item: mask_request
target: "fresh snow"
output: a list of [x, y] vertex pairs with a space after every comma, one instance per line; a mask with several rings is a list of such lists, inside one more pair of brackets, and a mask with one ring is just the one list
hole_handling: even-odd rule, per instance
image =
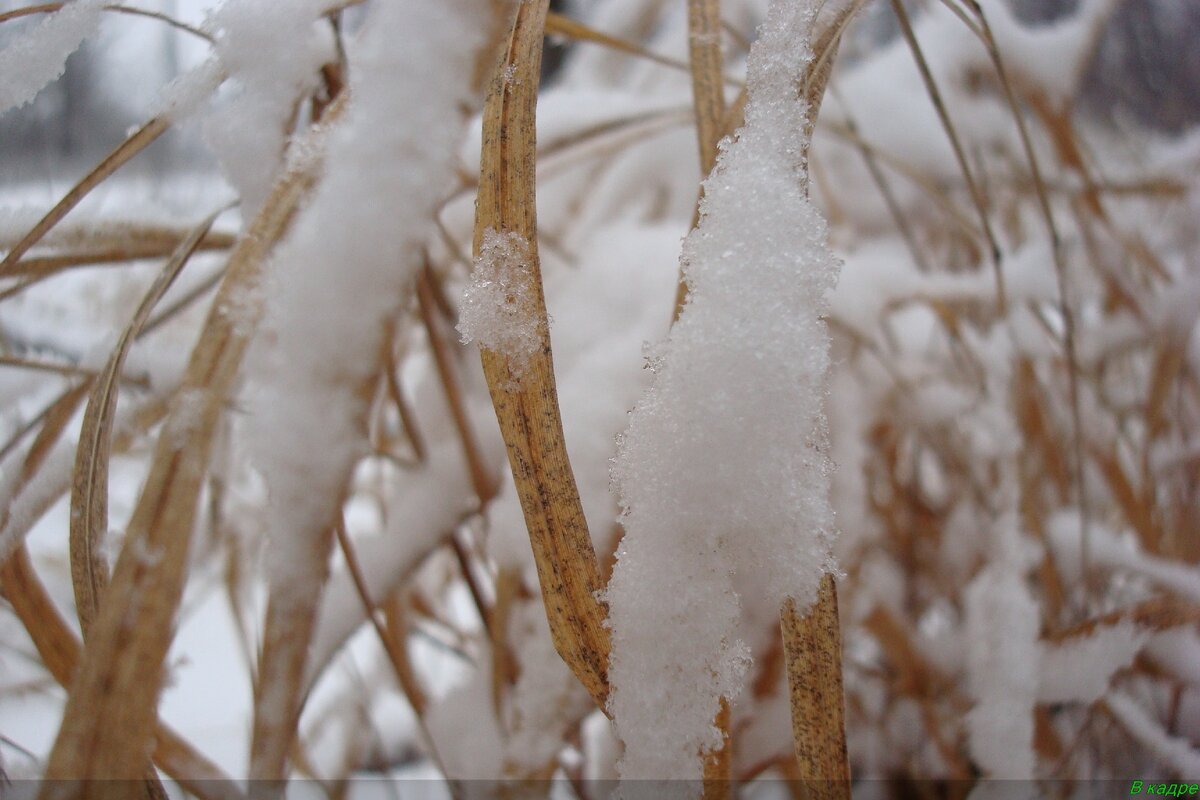
[[[227, 0], [209, 16], [205, 26], [214, 34], [216, 60], [233, 85], [204, 120], [205, 137], [218, 158], [223, 174], [239, 192], [244, 218], [250, 219], [268, 195], [283, 161], [287, 131], [301, 100], [316, 87], [320, 66], [334, 57], [327, 25], [321, 18], [326, 4], [320, 0], [294, 0], [286, 5], [286, 12], [273, 0]], [[177, 103], [186, 105], [191, 84], [179, 84]], [[203, 88], [207, 67], [201, 65], [192, 81]]]
[[10, 41], [0, 52], [0, 114], [31, 102], [41, 90], [61, 76], [66, 68], [66, 61], [97, 28], [103, 9], [103, 0], [75, 0], [64, 5], [62, 9], [46, 16], [31, 30]]
[[803, 135], [809, 111], [796, 95], [811, 54], [807, 38], [816, 11], [812, 4], [775, 1], [749, 56], [747, 122], [734, 141], [724, 143], [717, 168], [707, 181], [699, 226], [684, 242], [682, 261], [691, 297], [667, 340], [649, 357], [654, 381], [632, 412], [613, 470], [626, 532], [607, 594], [613, 638], [610, 709], [625, 751], [620, 763], [621, 778], [700, 779], [702, 751], [720, 746], [721, 736], [713, 724], [720, 698], [737, 696], [751, 657], [739, 629], [744, 604], [776, 615], [783, 600], [793, 596], [803, 609], [813, 601], [821, 574], [831, 568], [830, 543], [833, 533], [823, 404], [830, 345], [822, 316], [839, 267], [826, 246], [827, 225], [807, 198]]
[[[270, 537], [276, 556], [271, 560], [274, 585], [305, 591], [304, 565], [288, 554], [308, 549], [293, 540], [303, 532], [320, 532], [333, 523], [339, 495], [355, 460], [365, 453], [367, 445], [361, 425], [364, 383], [376, 374], [388, 316], [399, 310], [423, 259], [422, 248], [433, 227], [434, 211], [454, 187], [457, 144], [465, 126], [461, 107], [469, 101], [469, 81], [479, 39], [476, 13], [483, 13], [476, 0], [430, 0], [418, 3], [386, 3], [373, 8], [351, 66], [351, 106], [344, 124], [330, 135], [323, 178], [274, 256], [255, 383], [251, 388], [250, 434], [253, 459], [264, 476], [271, 499]], [[430, 76], [424, 66], [436, 60], [441, 68]]]
[[529, 242], [517, 232], [502, 233], [488, 227], [484, 234], [471, 276], [471, 281], [460, 300], [458, 329], [464, 344], [475, 342], [482, 348], [506, 356], [513, 379], [519, 381], [528, 368], [530, 360], [541, 347], [541, 318], [537, 311], [537, 291]]
[[[661, 756], [668, 769], [693, 775], [718, 693], [737, 693], [738, 671], [756, 659], [732, 705], [735, 776], [792, 754], [787, 687], [777, 675], [778, 597], [758, 567], [767, 551], [793, 576], [811, 537], [766, 545], [783, 476], [752, 471], [745, 447], [787, 468], [808, 402], [782, 424], [772, 418], [783, 405], [755, 368], [784, 383], [776, 340], [795, 341], [779, 307], [819, 314], [784, 290], [767, 293], [757, 247], [723, 246], [730, 228], [780, 255], [808, 226], [784, 228], [770, 207], [805, 208], [781, 187], [789, 166], [753, 182], [728, 167], [710, 182], [711, 211], [687, 248], [697, 292], [671, 344], [667, 338], [681, 239], [691, 224], [698, 179], [688, 72], [585, 43], [574, 44], [563, 70], [538, 91], [538, 241], [566, 444], [602, 572], [611, 567], [622, 501], [630, 527], [613, 588], [618, 724], [596, 711], [548, 643], [530, 544], [478, 360], [457, 352], [463, 402], [499, 495], [480, 509], [424, 334], [403, 288], [410, 262], [374, 247], [386, 224], [405, 242], [420, 241], [448, 297], [472, 291], [468, 259], [481, 126], [438, 106], [449, 126], [400, 158], [350, 160], [347, 137], [396, 144], [433, 111], [419, 105], [368, 131], [367, 55], [392, 65], [395, 91], [442, 93], [443, 60], [486, 15], [461, 13], [437, 35], [397, 27], [393, 1], [351, 5], [339, 13], [352, 88], [341, 117], [310, 130], [306, 97], [332, 41], [319, 7], [306, 0], [275, 8], [260, 0], [177, 0], [172, 14], [221, 35], [219, 45], [120, 13], [101, 20], [104, 46], [71, 58], [95, 60], [90, 84], [110, 92], [114, 77], [145, 64], [145, 74], [121, 83], [124, 125], [164, 113], [184, 138], [229, 122], [217, 144], [245, 220], [280, 172], [327, 177], [307, 198], [267, 280], [218, 309], [244, 336], [269, 317], [217, 439], [161, 708], [165, 720], [235, 777], [244, 777], [267, 572], [287, 587], [301, 584], [291, 552], [308, 526], [342, 511], [372, 598], [406, 603], [411, 662], [428, 699], [438, 752], [455, 777], [537, 773], [610, 781]], [[1111, 777], [1194, 773], [1200, 730], [1200, 638], [1193, 624], [1157, 631], [1127, 620], [1062, 640], [1073, 627], [1160, 600], [1189, 609], [1200, 600], [1200, 571], [1186, 547], [1199, 443], [1189, 376], [1200, 370], [1198, 247], [1200, 134], [1168, 140], [1087, 119], [1087, 91], [1071, 123], [1089, 175], [1063, 160], [1038, 108], [1025, 108], [1056, 219], [1076, 318], [1088, 507], [1080, 507], [1055, 261], [1011, 114], [983, 46], [944, 3], [922, 3], [912, 21], [989, 203], [1010, 300], [1008, 317], [996, 315], [995, 285], [961, 176], [904, 40], [867, 31], [891, 12], [885, 2], [867, 4], [842, 44], [814, 146], [812, 200], [830, 219], [830, 246], [847, 260], [823, 313], [833, 331], [827, 407], [837, 541], [850, 759], [855, 779], [955, 779], [961, 766], [981, 775], [979, 798], [1004, 775]], [[311, 645], [300, 734], [307, 770], [352, 798], [387, 795], [383, 779], [440, 777], [340, 556], [333, 554]], [[2, 354], [67, 367], [98, 368], [156, 267], [147, 261], [70, 269], [0, 303]], [[234, 194], [216, 172], [163, 172], [162, 143], [103, 184], [29, 253], [34, 259], [184, 230]], [[0, 463], [0, 557], [22, 542], [61, 615], [75, 617], [65, 543], [76, 418], [33, 482], [21, 485], [28, 436]], [[10, 608], [0, 613], [0, 761], [10, 778], [34, 778], [53, 740], [63, 697]], [[1047, 25], [1021, 24], [1003, 0], [980, 0], [1021, 96], [1038, 91], [1051, 111], [1075, 95], [1076, 68], [1113, 0], [1086, 2]], [[373, 407], [372, 433], [388, 452], [368, 455], [351, 386], [362, 377], [386, 303], [394, 302], [396, 370], [426, 447], [417, 464], [390, 405]], [[131, 353], [119, 425], [174, 388], [208, 307], [204, 299]], [[646, 0], [589, 0], [570, 7], [583, 23], [686, 62], [686, 4]], [[486, 603], [496, 570], [524, 577], [505, 629], [516, 682], [494, 691], [490, 641], [447, 544], [449, 533], [470, 545]], [[0, 371], [0, 420], [6, 441], [72, 382], [62, 376], [5, 364]], [[48, 157], [45, 178], [10, 187], [0, 214], [0, 239], [12, 246], [74, 182]], [[149, 443], [181, 432], [157, 426], [112, 461], [108, 556], [114, 556], [144, 477]], [[1109, 27], [1098, 61], [1148, 35], [1194, 0], [1147, 0], [1147, 26]], [[4, 24], [0, 61], [87, 7], [76, 0], [63, 12]], [[56, 140], [58, 86], [2, 121]], [[1137, 528], [1092, 453], [1112, 453], [1150, 514]], [[897, 679], [907, 655], [866, 621], [882, 607], [908, 638], [923, 684]], [[722, 0], [722, 21], [750, 40], [768, 0]], [[1175, 345], [1184, 358], [1153, 429], [1141, 417]], [[430, 219], [432, 181], [384, 193], [380, 173], [444, 177], [438, 232]], [[179, 298], [220, 271], [228, 253], [201, 253], [171, 293]], [[1029, 747], [1034, 710], [1072, 753], [1060, 761]], [[493, 233], [494, 268], [521, 267], [523, 242]], [[635, 404], [640, 420], [628, 434], [617, 489], [610, 492], [610, 460]], [[509, 335], [503, 289], [487, 300], [488, 334]], [[858, 144], [868, 144], [896, 203], [889, 209]], [[742, 45], [725, 36], [728, 76], [745, 74]], [[149, 93], [174, 68], [183, 74], [153, 107]], [[427, 0], [418, 23], [461, 10]], [[61, 61], [73, 44], [58, 42], [33, 60]], [[31, 92], [23, 64], [4, 91]], [[786, 479], [815, 492], [820, 482], [797, 469]], [[664, 488], [676, 493], [637, 512], [637, 502]], [[741, 284], [717, 269], [729, 249]], [[452, 166], [438, 172], [428, 154], [449, 152]], [[1107, 220], [1087, 210], [1091, 182]], [[378, 44], [395, 33], [412, 55]], [[905, 243], [896, 218], [906, 220], [917, 247]], [[727, 143], [732, 167], [749, 157]], [[403, 58], [418, 81], [394, 73]]]
[[1038, 691], [1038, 637], [1040, 622], [1039, 607], [1024, 582], [1024, 571], [1017, 534], [1010, 526], [999, 529], [993, 561], [968, 586], [965, 592], [968, 684], [975, 703], [966, 718], [970, 751], [986, 777], [1007, 780], [1031, 780], [1034, 776], [1035, 755], [1032, 748], [1034, 729], [1033, 713]]
[[1107, 690], [1114, 674], [1119, 670], [1130, 666], [1149, 638], [1148, 632], [1128, 621], [1106, 628], [1100, 628], [1088, 636], [1054, 645], [1042, 645], [1039, 666], [1038, 701], [1045, 703], [1081, 702], [1090, 703], [1100, 698]]

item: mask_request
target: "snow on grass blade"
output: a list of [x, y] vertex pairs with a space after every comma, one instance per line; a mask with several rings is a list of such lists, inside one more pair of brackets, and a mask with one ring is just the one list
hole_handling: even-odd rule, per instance
[[993, 560], [968, 586], [965, 592], [967, 627], [967, 676], [975, 704], [967, 716], [968, 739], [972, 756], [988, 778], [1032, 780], [1036, 759], [1032, 746], [1034, 731], [1034, 707], [1037, 700], [1039, 653], [1037, 643], [1040, 621], [1037, 603], [1024, 583], [1019, 541], [1015, 531], [1001, 529]]
[[302, 0], [290, 4], [285, 14], [273, 0], [227, 0], [206, 19], [206, 27], [214, 33], [215, 55], [234, 88], [204, 119], [204, 133], [224, 173], [241, 197], [244, 215], [251, 216], [268, 195], [282, 164], [289, 128], [299, 101], [316, 87], [322, 63], [332, 57], [325, 28], [320, 25], [326, 4], [320, 0]]
[[[251, 439], [254, 461], [262, 471], [271, 499], [269, 601], [252, 745], [251, 778], [282, 780], [298, 713], [309, 642], [331, 551], [333, 529], [354, 463], [367, 452], [367, 390], [378, 374], [388, 319], [399, 310], [423, 261], [422, 247], [433, 229], [436, 208], [454, 187], [456, 147], [465, 126], [461, 108], [469, 103], [471, 74], [480, 40], [475, 23], [487, 8], [477, 0], [430, 1], [380, 4], [366, 22], [349, 90], [353, 100], [346, 126], [332, 133], [324, 175], [314, 197], [275, 256], [273, 282], [264, 320], [263, 356], [252, 393]], [[442, 66], [431, 80], [426, 65], [437, 62]]]
[[546, 322], [539, 318], [532, 272], [529, 242], [515, 231], [502, 234], [489, 227], [484, 234], [471, 276], [471, 281], [460, 302], [458, 327], [464, 344], [476, 341], [480, 347], [506, 356], [515, 382], [519, 383], [543, 340], [540, 329]]
[[36, 28], [12, 42], [0, 52], [0, 74], [5, 78], [0, 84], [0, 114], [31, 102], [40, 91], [63, 74], [67, 59], [98, 26], [103, 4], [98, 0], [77, 0], [39, 22]]
[[749, 59], [746, 123], [736, 140], [723, 146], [716, 171], [706, 180], [700, 223], [684, 243], [682, 259], [690, 296], [668, 339], [654, 359], [655, 381], [633, 412], [612, 473], [623, 504], [626, 530], [607, 595], [614, 641], [610, 711], [626, 747], [620, 770], [623, 778], [701, 778], [701, 751], [720, 746], [720, 733], [712, 724], [722, 699], [738, 693], [750, 656], [737, 634], [744, 606], [773, 617], [787, 597], [804, 610], [813, 603], [822, 574], [833, 566], [829, 552], [833, 531], [823, 402], [829, 343], [822, 316], [838, 265], [825, 243], [827, 225], [807, 199], [804, 154], [809, 108], [798, 96], [812, 53], [808, 43], [815, 10], [812, 4], [775, 1]]

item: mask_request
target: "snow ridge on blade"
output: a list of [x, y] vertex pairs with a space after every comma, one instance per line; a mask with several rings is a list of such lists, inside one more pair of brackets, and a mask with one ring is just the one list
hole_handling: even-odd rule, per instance
[[751, 658], [738, 633], [745, 616], [777, 615], [782, 600], [792, 596], [803, 609], [814, 600], [821, 575], [832, 567], [830, 545], [834, 532], [824, 402], [830, 343], [823, 316], [840, 265], [826, 245], [827, 225], [808, 198], [804, 136], [809, 110], [801, 98], [804, 73], [812, 58], [809, 37], [815, 14], [814, 3], [774, 1], [749, 58], [746, 123], [735, 139], [723, 141], [717, 167], [706, 182], [699, 224], [684, 242], [682, 260], [690, 294], [676, 326], [651, 360], [655, 380], [632, 413], [613, 468], [626, 532], [607, 594], [614, 640], [611, 709], [626, 751], [619, 768], [623, 779], [700, 779], [702, 751], [720, 746], [721, 733], [713, 724], [720, 698], [735, 696]]

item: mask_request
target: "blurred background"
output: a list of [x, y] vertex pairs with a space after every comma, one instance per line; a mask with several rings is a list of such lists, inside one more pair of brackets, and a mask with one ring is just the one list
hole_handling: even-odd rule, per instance
[[[208, 45], [193, 36], [153, 20], [112, 13], [105, 16], [100, 33], [69, 58], [63, 78], [40, 93], [34, 103], [0, 117], [0, 180], [7, 182], [63, 181], [113, 148], [129, 128], [144, 121], [164, 84], [205, 57]], [[1113, 18], [1088, 71], [1078, 112], [1119, 125], [1149, 126], [1162, 132], [1179, 133], [1200, 120], [1200, 5], [1195, 0], [1126, 0]], [[193, 127], [171, 131], [126, 169], [124, 174], [153, 173], [166, 169], [193, 171], [211, 168], [211, 162]], [[854, 39], [844, 55], [889, 41], [899, 33], [894, 13], [887, 2], [870, 2], [854, 27]], [[1009, 0], [1021, 20], [1049, 25], [1087, 0]], [[158, 11], [199, 26], [212, 0], [144, 0], [137, 6]], [[40, 14], [0, 25], [0, 47], [27, 26], [36, 24]], [[547, 57], [548, 78], [554, 76], [572, 46], [557, 42]], [[568, 0], [552, 4], [570, 10], [586, 10], [591, 0]], [[0, 0], [0, 12], [28, 5], [19, 0]], [[918, 16], [922, 2], [907, 0]], [[351, 9], [346, 24], [352, 24], [356, 16]]]

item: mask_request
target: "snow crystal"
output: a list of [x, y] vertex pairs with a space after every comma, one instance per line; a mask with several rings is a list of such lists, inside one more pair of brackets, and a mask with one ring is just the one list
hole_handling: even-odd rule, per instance
[[163, 116], [174, 122], [178, 122], [188, 118], [200, 108], [218, 88], [226, 77], [218, 58], [213, 57], [170, 81], [160, 92], [154, 107], [154, 116]]
[[537, 307], [537, 294], [529, 242], [516, 232], [502, 233], [490, 228], [485, 231], [469, 284], [460, 300], [458, 329], [464, 344], [476, 342], [483, 348], [507, 357], [510, 370], [514, 379], [519, 381], [527, 369], [531, 358], [541, 347], [544, 323]]
[[1032, 778], [1035, 760], [1032, 748], [1034, 731], [1034, 707], [1037, 700], [1039, 607], [1025, 584], [1017, 534], [1011, 527], [1002, 528], [994, 560], [968, 586], [965, 592], [968, 682], [975, 704], [967, 716], [969, 746], [973, 757], [989, 778], [1027, 780]]
[[782, 600], [793, 596], [803, 609], [813, 601], [822, 572], [831, 567], [832, 512], [829, 505], [830, 466], [823, 408], [830, 341], [822, 318], [838, 267], [826, 244], [827, 225], [807, 199], [803, 137], [808, 111], [796, 92], [812, 54], [808, 44], [813, 4], [774, 1], [749, 58], [746, 124], [736, 139], [724, 142], [717, 167], [707, 181], [699, 225], [684, 242], [682, 261], [691, 295], [666, 343], [652, 384], [631, 415], [612, 471], [626, 530], [607, 595], [613, 639], [610, 710], [626, 750], [620, 765], [621, 778], [700, 779], [702, 751], [720, 745], [722, 735], [712, 724], [721, 699], [739, 693], [751, 651], [738, 637], [743, 615], [776, 616]]
[[33, 29], [8, 44], [0, 53], [0, 74], [5, 77], [0, 83], [0, 114], [31, 102], [42, 89], [62, 75], [68, 58], [97, 27], [103, 8], [103, 0], [77, 0], [64, 6], [61, 10], [47, 16]]

